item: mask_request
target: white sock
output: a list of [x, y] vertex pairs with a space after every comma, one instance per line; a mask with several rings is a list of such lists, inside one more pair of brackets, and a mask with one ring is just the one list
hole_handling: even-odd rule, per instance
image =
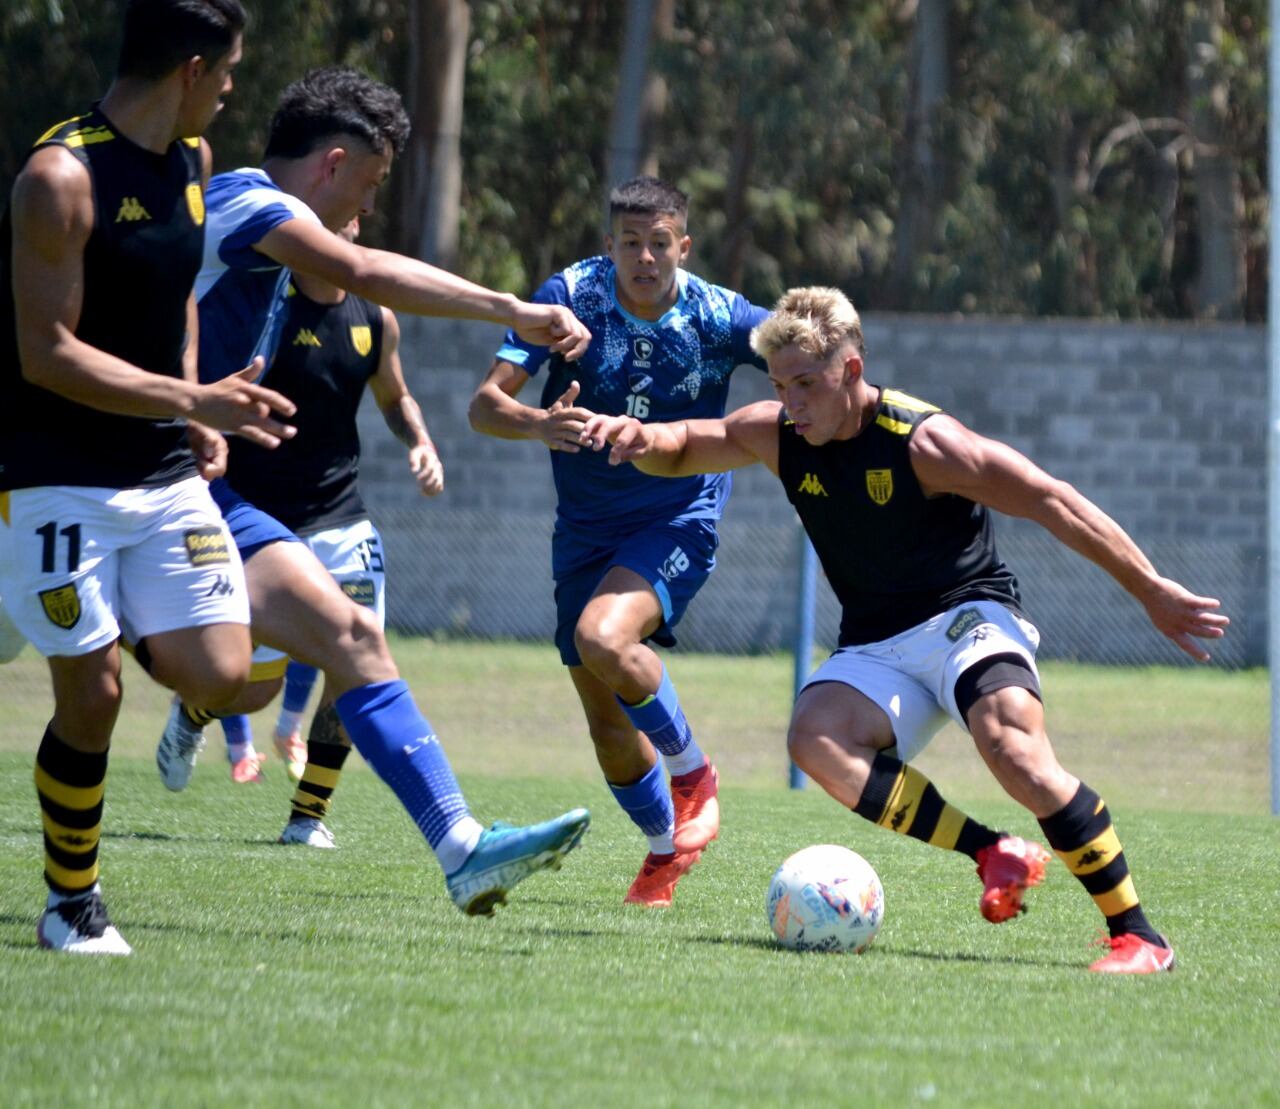
[[300, 730], [302, 712], [298, 712], [281, 708], [275, 728], [276, 732], [283, 736], [289, 736], [294, 732]]
[[650, 852], [656, 855], [668, 855], [676, 853], [673, 842], [674, 827], [672, 826], [664, 834], [646, 836]]
[[670, 774], [674, 776], [688, 773], [700, 769], [707, 760], [695, 739], [690, 739], [689, 743], [682, 751], [675, 755], [663, 754], [663, 759]]
[[100, 893], [100, 883], [95, 882], [91, 889], [73, 894], [67, 894], [49, 889], [46, 906], [48, 908], [54, 908], [65, 901], [83, 899], [95, 893]]
[[482, 825], [472, 817], [467, 816], [453, 824], [446, 833], [443, 839], [433, 849], [438, 862], [446, 876], [451, 875], [463, 866], [474, 850], [484, 829]]
[[256, 752], [252, 740], [244, 743], [227, 743], [227, 752], [229, 761], [233, 763], [237, 763], [257, 753]]

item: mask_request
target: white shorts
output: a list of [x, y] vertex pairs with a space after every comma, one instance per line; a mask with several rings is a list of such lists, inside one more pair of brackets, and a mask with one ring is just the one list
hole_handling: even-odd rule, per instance
[[165, 487], [123, 489], [59, 486], [20, 489], [0, 494], [0, 591], [11, 620], [44, 656], [77, 656], [97, 650], [123, 635], [130, 642], [175, 629], [221, 623], [249, 624], [248, 599], [240, 557], [203, 479], [194, 476]]
[[890, 717], [897, 743], [897, 757], [908, 762], [921, 752], [949, 718], [968, 730], [955, 701], [955, 684], [962, 673], [977, 662], [992, 655], [1013, 654], [1022, 658], [1039, 679], [1034, 659], [1040, 637], [1036, 627], [996, 601], [979, 601], [963, 604], [888, 639], [873, 643], [840, 648], [811, 675], [804, 688], [823, 682], [838, 682], [856, 689], [880, 707]]
[[[370, 520], [364, 519], [349, 524], [298, 537], [300, 542], [308, 547], [336, 580], [344, 593], [355, 602], [376, 612], [380, 626], [385, 627], [385, 569], [380, 535]], [[284, 673], [288, 655], [274, 648], [259, 645], [254, 648], [251, 680], [256, 681], [279, 677]]]

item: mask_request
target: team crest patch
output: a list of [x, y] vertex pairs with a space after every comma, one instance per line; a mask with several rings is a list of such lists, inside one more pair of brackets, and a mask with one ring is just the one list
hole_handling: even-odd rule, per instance
[[200, 184], [195, 181], [187, 185], [185, 193], [188, 209], [195, 226], [202, 226], [205, 219], [205, 208], [203, 194]]
[[353, 325], [350, 329], [353, 346], [359, 355], [364, 356], [369, 354], [372, 348], [372, 335], [370, 325]]
[[211, 526], [186, 531], [182, 534], [191, 566], [203, 566], [230, 562], [226, 535], [221, 528]]
[[68, 630], [76, 625], [81, 615], [81, 606], [74, 582], [61, 587], [40, 591], [38, 595], [46, 616], [57, 627]]
[[965, 608], [958, 613], [946, 631], [946, 636], [949, 641], [956, 642], [965, 634], [984, 621], [981, 614], [976, 608]]
[[868, 493], [874, 503], [881, 506], [886, 505], [894, 493], [893, 474], [891, 469], [875, 469], [866, 471], [865, 479]]
[[373, 581], [366, 579], [358, 579], [340, 582], [342, 591], [354, 602], [368, 608], [374, 608], [376, 603], [376, 595]]

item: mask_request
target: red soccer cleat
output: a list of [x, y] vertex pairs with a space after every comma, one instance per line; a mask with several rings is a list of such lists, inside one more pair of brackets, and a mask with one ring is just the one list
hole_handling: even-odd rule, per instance
[[641, 905], [654, 908], [670, 906], [677, 882], [701, 857], [701, 850], [690, 853], [679, 853], [668, 855], [648, 854], [639, 873], [624, 898], [624, 903]]
[[714, 765], [708, 759], [700, 769], [670, 778], [674, 810], [675, 828], [673, 840], [676, 853], [681, 854], [699, 851], [717, 837], [720, 821], [718, 798], [718, 774]]
[[1110, 947], [1110, 953], [1093, 963], [1088, 969], [1093, 972], [1115, 974], [1145, 974], [1171, 970], [1175, 967], [1175, 955], [1166, 938], [1161, 936], [1161, 944], [1150, 942], [1133, 933], [1125, 933], [1114, 937], [1104, 937], [1097, 942]]
[[1040, 884], [1044, 880], [1045, 864], [1052, 856], [1040, 844], [1014, 836], [1005, 836], [992, 845], [977, 852], [977, 872], [984, 885], [984, 891], [980, 903], [980, 911], [985, 919], [993, 923], [1001, 923], [1025, 911], [1022, 901], [1024, 892], [1029, 888]]
[[253, 752], [238, 761], [231, 763], [230, 770], [232, 781], [239, 784], [259, 783], [263, 782], [261, 767], [266, 758], [260, 753]]

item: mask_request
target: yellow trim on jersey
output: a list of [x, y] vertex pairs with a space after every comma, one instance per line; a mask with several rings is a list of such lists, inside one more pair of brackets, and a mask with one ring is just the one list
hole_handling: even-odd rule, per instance
[[1106, 893], [1093, 895], [1093, 899], [1098, 907], [1105, 916], [1114, 916], [1135, 906], [1139, 902], [1134, 885], [1130, 876], [1126, 876], [1116, 887]]
[[37, 146], [45, 142], [63, 127], [80, 120], [87, 118], [90, 113], [86, 113], [75, 117], [71, 117], [54, 125], [37, 139], [33, 145]]
[[4, 491], [0, 493], [0, 517], [7, 526], [10, 522], [10, 491]]
[[46, 813], [41, 814], [45, 833], [57, 848], [69, 854], [84, 854], [93, 850], [99, 843], [101, 827], [101, 822], [88, 829], [70, 828], [56, 822]]
[[78, 147], [111, 141], [115, 138], [115, 134], [106, 127], [98, 127], [96, 128], [88, 128], [72, 132], [63, 140], [68, 147]]
[[894, 389], [884, 388], [882, 395], [883, 402], [912, 411], [921, 412], [932, 412], [941, 411], [938, 407], [911, 395]]
[[78, 787], [70, 786], [50, 776], [38, 763], [35, 769], [35, 782], [38, 792], [64, 808], [82, 811], [89, 810], [102, 801], [105, 783], [89, 787]]
[[283, 677], [286, 671], [289, 659], [285, 657], [252, 663], [248, 682], [255, 682], [269, 680]]
[[197, 149], [200, 147], [200, 137], [185, 137], [181, 139], [182, 143], [190, 148]]
[[913, 428], [912, 424], [896, 420], [885, 414], [879, 414], [876, 419], [876, 424], [895, 434], [903, 436], [909, 435]]
[[1105, 867], [1119, 855], [1122, 849], [1113, 826], [1109, 826], [1104, 832], [1086, 844], [1067, 852], [1056, 852], [1073, 874], [1080, 876], [1093, 873]]

